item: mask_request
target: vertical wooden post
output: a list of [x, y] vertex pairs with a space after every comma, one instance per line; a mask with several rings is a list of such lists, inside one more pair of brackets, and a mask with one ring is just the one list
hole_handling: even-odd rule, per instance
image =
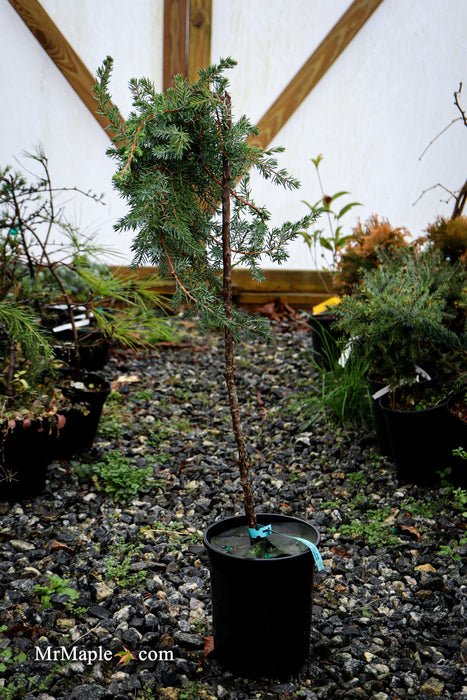
[[173, 77], [177, 74], [188, 75], [188, 34], [189, 30], [188, 23], [190, 0], [164, 0], [163, 55], [163, 89], [164, 91], [173, 84]]
[[212, 17], [212, 0], [190, 0], [189, 33], [188, 68], [188, 76], [190, 83], [197, 80], [199, 68], [208, 66], [211, 62], [211, 39]]

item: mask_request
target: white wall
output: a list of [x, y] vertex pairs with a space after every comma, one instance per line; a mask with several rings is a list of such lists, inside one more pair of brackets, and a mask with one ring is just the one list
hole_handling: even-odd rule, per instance
[[[463, 0], [385, 0], [278, 135], [272, 144], [287, 146], [280, 162], [303, 182], [302, 190], [293, 194], [257, 181], [256, 200], [269, 206], [275, 223], [303, 215], [307, 210], [300, 200], [315, 201], [321, 196], [311, 157], [324, 153], [321, 174], [328, 194], [344, 188], [365, 205], [347, 215], [347, 228], [374, 212], [389, 219], [394, 226], [405, 226], [417, 237], [438, 214], [450, 214], [453, 203], [440, 188], [431, 190], [415, 205], [423, 190], [439, 183], [455, 191], [467, 179], [467, 130], [457, 122], [420, 158], [421, 153], [438, 132], [459, 115], [453, 104], [453, 91], [465, 80], [467, 3]], [[105, 154], [109, 140], [8, 3], [0, 0], [0, 93], [4, 107], [0, 112], [0, 164], [15, 163], [13, 158], [43, 142], [57, 184], [74, 185], [104, 193], [107, 207], [90, 206], [75, 198], [70, 203], [72, 215], [88, 231], [96, 230], [106, 245], [118, 245], [129, 263], [129, 239], [112, 231], [112, 224], [124, 209], [110, 185], [114, 165]], [[232, 97], [236, 114], [244, 113], [257, 122], [350, 4], [348, 0], [213, 0], [212, 61], [231, 55], [239, 64], [230, 74]], [[43, 0], [43, 5], [93, 74], [108, 53], [116, 60], [111, 91], [124, 117], [129, 111], [127, 83], [130, 77], [146, 75], [160, 87], [162, 78], [162, 0]], [[313, 265], [303, 241], [292, 246], [287, 267], [301, 270]], [[464, 104], [467, 109], [467, 83]]]
[[[111, 141], [63, 76], [7, 1], [0, 0], [0, 95], [2, 99], [0, 114], [0, 164], [17, 167], [16, 158], [25, 166], [31, 167], [31, 163], [21, 155], [25, 151], [33, 151], [37, 143], [41, 142], [46, 153], [55, 185], [72, 186], [104, 194], [105, 207], [75, 195], [62, 195], [59, 201], [66, 205], [71, 220], [80, 225], [87, 234], [97, 234], [97, 240], [107, 247], [119, 248], [122, 257], [114, 262], [130, 264], [132, 256], [130, 251], [131, 237], [113, 232], [113, 224], [124, 211], [124, 205], [110, 184], [115, 165], [105, 153]], [[135, 0], [132, 4], [125, 0], [41, 0], [43, 6], [94, 76], [107, 54], [115, 58], [115, 67], [112, 88], [121, 113], [126, 117], [131, 107], [127, 85], [131, 76], [149, 76], [161, 89], [162, 85], [163, 0]]]

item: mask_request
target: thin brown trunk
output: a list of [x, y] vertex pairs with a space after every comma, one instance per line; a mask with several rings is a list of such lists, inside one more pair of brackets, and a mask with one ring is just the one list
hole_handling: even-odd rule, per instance
[[[234, 342], [232, 330], [226, 327], [224, 332], [225, 346], [225, 377], [227, 385], [233, 429], [238, 450], [240, 478], [244, 497], [244, 505], [249, 528], [257, 529], [251, 484], [249, 474], [250, 465], [241, 424], [234, 370]], [[223, 295], [225, 315], [228, 320], [232, 318], [232, 276], [231, 253], [230, 224], [231, 215], [230, 210], [231, 168], [227, 158], [224, 154], [223, 161], [222, 221], [223, 259]], [[226, 104], [230, 107], [230, 98], [226, 94]]]

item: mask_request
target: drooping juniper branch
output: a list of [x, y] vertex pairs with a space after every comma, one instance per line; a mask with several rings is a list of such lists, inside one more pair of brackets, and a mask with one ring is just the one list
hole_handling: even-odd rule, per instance
[[[250, 465], [241, 424], [234, 370], [234, 341], [232, 329], [227, 325], [224, 330], [225, 352], [225, 367], [224, 371], [228, 392], [233, 429], [238, 450], [240, 479], [243, 491], [245, 511], [249, 528], [256, 529], [256, 519], [253, 501], [251, 482], [249, 476]], [[231, 218], [230, 205], [231, 183], [231, 170], [229, 161], [224, 154], [223, 159], [222, 216], [223, 266], [223, 295], [225, 316], [226, 314], [227, 324], [232, 317], [232, 271], [230, 242], [230, 224]], [[225, 97], [227, 109], [230, 113], [230, 96], [226, 93]], [[231, 124], [227, 124], [228, 128], [231, 128]]]

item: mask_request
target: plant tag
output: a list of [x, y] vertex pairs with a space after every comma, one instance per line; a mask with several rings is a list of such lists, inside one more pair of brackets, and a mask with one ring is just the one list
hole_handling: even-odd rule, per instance
[[276, 534], [280, 534], [282, 535], [298, 541], [304, 544], [311, 550], [315, 563], [317, 567], [318, 571], [322, 571], [324, 568], [323, 560], [319, 551], [315, 544], [303, 538], [293, 536], [289, 535], [284, 535], [284, 533], [274, 533]]
[[[431, 376], [423, 369], [417, 366], [416, 365], [415, 370], [417, 375], [416, 380], [418, 383], [421, 377], [426, 380], [431, 382]], [[391, 388], [389, 384], [373, 394], [372, 397], [375, 401], [380, 398], [389, 392]], [[403, 386], [403, 382], [400, 382], [399, 386]]]
[[373, 394], [372, 397], [375, 401], [376, 400], [387, 394], [390, 390], [391, 389], [390, 385], [386, 385], [386, 386], [382, 388]]
[[431, 380], [431, 376], [423, 369], [417, 366], [416, 365], [415, 370], [417, 374], [417, 382], [419, 378], [420, 377], [429, 381]]
[[311, 551], [318, 570], [320, 571], [324, 569], [323, 561], [319, 551], [315, 544], [303, 538], [297, 537], [280, 532], [273, 531], [271, 525], [267, 525], [256, 530], [253, 528], [249, 528], [249, 533], [252, 538], [265, 538], [272, 533], [298, 541], [306, 545]]
[[[67, 330], [72, 330], [73, 327], [71, 323], [67, 323], [60, 326], [53, 328], [53, 332], [55, 333]], [[82, 327], [88, 326], [90, 323], [90, 319], [86, 318], [85, 319], [79, 320], [75, 320], [75, 327], [79, 328]]]

